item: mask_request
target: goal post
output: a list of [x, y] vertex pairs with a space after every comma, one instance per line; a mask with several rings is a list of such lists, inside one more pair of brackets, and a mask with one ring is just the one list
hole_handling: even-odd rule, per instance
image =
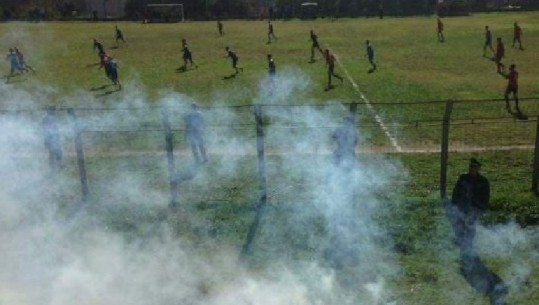
[[145, 22], [185, 22], [185, 20], [183, 4], [179, 3], [163, 3], [159, 4], [146, 4], [146, 13]]

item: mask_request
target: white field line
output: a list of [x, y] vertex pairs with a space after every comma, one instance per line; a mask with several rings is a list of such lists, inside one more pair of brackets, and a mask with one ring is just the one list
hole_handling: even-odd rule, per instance
[[336, 59], [339, 66], [344, 72], [354, 88], [359, 95], [361, 99], [366, 105], [369, 110], [373, 114], [376, 121], [389, 140], [394, 149], [398, 152], [402, 152], [403, 151], [402, 147], [398, 144], [397, 139], [392, 135], [382, 119], [379, 114], [377, 114], [369, 100], [367, 98], [359, 88], [357, 84], [351, 76], [347, 69], [343, 66], [337, 55], [338, 54], [333, 53]]

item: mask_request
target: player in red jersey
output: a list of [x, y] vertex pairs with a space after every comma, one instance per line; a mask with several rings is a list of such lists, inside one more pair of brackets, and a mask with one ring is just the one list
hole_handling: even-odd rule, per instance
[[505, 56], [505, 48], [503, 43], [501, 37], [498, 37], [497, 39], [497, 43], [495, 56], [494, 59], [496, 63], [497, 67], [497, 72], [499, 73], [503, 73], [503, 70], [505, 66], [503, 65], [502, 60]]
[[506, 90], [504, 95], [506, 103], [506, 107], [507, 111], [511, 112], [511, 109], [509, 101], [509, 95], [512, 93], [515, 103], [515, 107], [517, 112], [520, 112], [518, 102], [518, 73], [516, 69], [516, 65], [512, 64], [509, 69], [509, 73], [507, 77], [508, 78], [508, 82]]

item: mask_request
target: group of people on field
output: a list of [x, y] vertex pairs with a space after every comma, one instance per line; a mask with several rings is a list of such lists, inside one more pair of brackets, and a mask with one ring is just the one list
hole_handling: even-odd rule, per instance
[[[507, 72], [505, 71], [505, 67], [503, 60], [505, 57], [505, 45], [501, 37], [497, 37], [496, 42], [496, 48], [493, 47], [493, 35], [488, 25], [486, 25], [484, 32], [483, 56], [488, 57], [487, 52], [489, 49], [492, 55], [492, 59], [496, 64], [496, 71], [508, 79], [508, 82], [504, 94], [504, 98], [506, 102], [506, 109], [509, 113], [513, 114], [510, 103], [510, 96], [513, 96], [517, 118], [525, 119], [526, 117], [521, 111], [519, 107], [518, 92], [518, 73], [516, 64], [511, 64]], [[518, 22], [514, 22], [513, 27], [512, 47], [520, 50], [524, 50], [522, 39], [523, 31]], [[441, 42], [445, 42], [445, 38], [443, 33], [444, 27], [442, 20], [438, 17], [437, 22], [437, 30], [438, 40]]]

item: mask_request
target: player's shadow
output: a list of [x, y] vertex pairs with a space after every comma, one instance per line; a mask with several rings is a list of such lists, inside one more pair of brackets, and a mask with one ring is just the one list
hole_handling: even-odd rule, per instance
[[104, 97], [108, 95], [110, 95], [116, 92], [118, 92], [122, 90], [121, 87], [119, 87], [114, 90], [109, 90], [102, 93], [96, 95], [96, 98], [99, 98]]
[[374, 73], [376, 69], [372, 68], [371, 68], [366, 72], [369, 74], [370, 74]]
[[97, 87], [93, 87], [88, 90], [90, 91], [98, 91], [103, 90], [110, 86], [113, 86], [111, 85], [104, 85]]
[[94, 66], [99, 66], [100, 64], [98, 61], [97, 63], [88, 64], [87, 63], [86, 68], [96, 67]]
[[336, 87], [334, 85], [330, 85], [326, 87], [325, 87], [324, 91], [326, 91], [326, 92], [334, 89]]
[[316, 60], [315, 59], [311, 59], [307, 62], [311, 64], [316, 63]]
[[225, 80], [228, 80], [233, 79], [240, 73], [236, 72], [234, 73], [233, 73], [227, 76], [225, 76], [221, 79]]
[[478, 256], [473, 253], [461, 255], [460, 264], [460, 270], [461, 274], [471, 287], [473, 287], [476, 291], [489, 297], [491, 301], [491, 304], [506, 304], [503, 300], [504, 296], [508, 293], [508, 288], [500, 277], [495, 273], [487, 268]]
[[108, 49], [114, 49], [112, 50], [119, 49], [119, 46], [113, 46]]
[[176, 69], [176, 73], [184, 73], [189, 71], [191, 70], [186, 68], [188, 67], [182, 66]]

